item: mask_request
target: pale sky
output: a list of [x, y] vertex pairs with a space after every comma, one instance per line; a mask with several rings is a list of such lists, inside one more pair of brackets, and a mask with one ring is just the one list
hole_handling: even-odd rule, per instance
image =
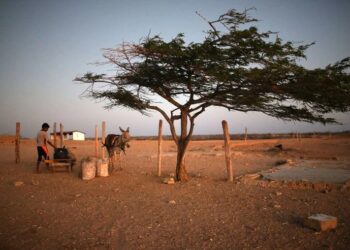
[[[107, 122], [107, 133], [118, 133], [117, 126], [130, 127], [132, 135], [156, 135], [160, 116], [157, 112], [148, 118], [134, 111], [123, 109], [103, 110], [104, 103], [80, 97], [85, 88], [72, 82], [75, 77], [89, 71], [97, 71], [102, 70], [90, 63], [102, 60], [101, 49], [115, 47], [123, 42], [137, 42], [148, 34], [159, 35], [168, 41], [179, 33], [184, 33], [187, 42], [201, 41], [204, 36], [203, 31], [210, 29], [206, 23], [194, 13], [198, 11], [209, 20], [215, 19], [232, 7], [242, 12], [245, 8], [256, 7], [250, 14], [261, 20], [257, 26], [263, 31], [277, 31], [282, 39], [291, 41], [316, 42], [307, 52], [308, 60], [300, 63], [308, 68], [323, 67], [350, 55], [350, 1], [344, 0], [217, 0], [85, 0], [67, 1], [63, 0], [0, 0], [0, 134], [14, 134], [16, 120], [21, 122], [23, 137], [34, 137], [44, 121], [51, 124], [62, 122], [67, 130], [80, 130], [92, 136], [96, 124], [100, 125], [103, 120]], [[350, 114], [334, 114], [343, 125], [331, 125], [285, 122], [256, 113], [229, 112], [221, 108], [212, 108], [197, 119], [194, 134], [221, 134], [221, 120], [228, 120], [231, 133], [243, 133], [246, 126], [251, 133], [261, 133], [331, 131], [350, 130]], [[167, 128], [165, 134], [169, 133]]]

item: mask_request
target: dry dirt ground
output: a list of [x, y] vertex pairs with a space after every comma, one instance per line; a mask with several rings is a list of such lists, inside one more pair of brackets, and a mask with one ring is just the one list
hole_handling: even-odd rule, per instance
[[[117, 171], [108, 177], [96, 178], [90, 181], [82, 181], [79, 177], [79, 165], [73, 169], [73, 173], [63, 172], [50, 173], [42, 166], [42, 174], [34, 174], [36, 155], [34, 140], [21, 140], [21, 164], [14, 164], [14, 144], [5, 138], [0, 141], [0, 249], [350, 249], [350, 191], [334, 189], [329, 192], [305, 188], [254, 185], [238, 181], [227, 183], [222, 141], [195, 141], [191, 143], [186, 160], [187, 169], [191, 178], [187, 183], [163, 184], [162, 179], [156, 176], [157, 156], [157, 141], [132, 141], [123, 162], [123, 170]], [[268, 140], [236, 141], [232, 142], [232, 155], [234, 171], [236, 176], [271, 168], [280, 160], [317, 159], [331, 162], [329, 167], [333, 167], [332, 162], [343, 162], [342, 167], [350, 169], [350, 138], [327, 138]], [[313, 213], [322, 213], [338, 217], [338, 225], [336, 230], [319, 233], [303, 226], [302, 220]], [[175, 147], [172, 141], [164, 141], [163, 178], [174, 172], [175, 158]], [[79, 160], [94, 153], [94, 141], [66, 142], [66, 146], [73, 148]], [[283, 144], [285, 150], [278, 152], [269, 150], [279, 143]], [[22, 181], [23, 185], [15, 186], [16, 181]], [[335, 169], [340, 164], [334, 164]]]

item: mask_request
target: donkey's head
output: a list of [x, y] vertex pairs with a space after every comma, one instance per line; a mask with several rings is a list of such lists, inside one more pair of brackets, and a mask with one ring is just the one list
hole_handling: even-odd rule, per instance
[[125, 130], [120, 127], [119, 128], [121, 132], [122, 132], [121, 137], [122, 142], [125, 143], [131, 140], [131, 137], [129, 131], [129, 127]]

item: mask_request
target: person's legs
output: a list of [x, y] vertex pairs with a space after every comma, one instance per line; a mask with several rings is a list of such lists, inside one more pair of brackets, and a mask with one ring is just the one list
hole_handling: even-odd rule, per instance
[[48, 155], [46, 151], [43, 147], [37, 147], [38, 155], [37, 163], [36, 168], [37, 173], [41, 172], [40, 171], [39, 169], [40, 163], [42, 160], [43, 159], [48, 159]]
[[39, 170], [40, 163], [42, 158], [42, 152], [41, 147], [37, 147], [38, 159], [37, 157], [36, 171], [37, 173], [41, 172]]

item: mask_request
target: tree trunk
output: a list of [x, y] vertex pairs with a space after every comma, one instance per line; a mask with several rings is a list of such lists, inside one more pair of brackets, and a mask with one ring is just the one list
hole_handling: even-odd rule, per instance
[[189, 139], [187, 133], [187, 110], [182, 110], [181, 113], [181, 134], [179, 139], [178, 140], [178, 144], [177, 150], [178, 150], [177, 154], [176, 175], [176, 180], [179, 181], [188, 181], [188, 178], [186, 170], [184, 161], [185, 159], [185, 154], [189, 143]]
[[[187, 170], [186, 172], [185, 164], [184, 159], [185, 161], [185, 155], [187, 146], [186, 146], [184, 141], [179, 141], [177, 149], [177, 155], [176, 174], [176, 180], [179, 181], [188, 181]], [[188, 145], [188, 142], [187, 143]]]

